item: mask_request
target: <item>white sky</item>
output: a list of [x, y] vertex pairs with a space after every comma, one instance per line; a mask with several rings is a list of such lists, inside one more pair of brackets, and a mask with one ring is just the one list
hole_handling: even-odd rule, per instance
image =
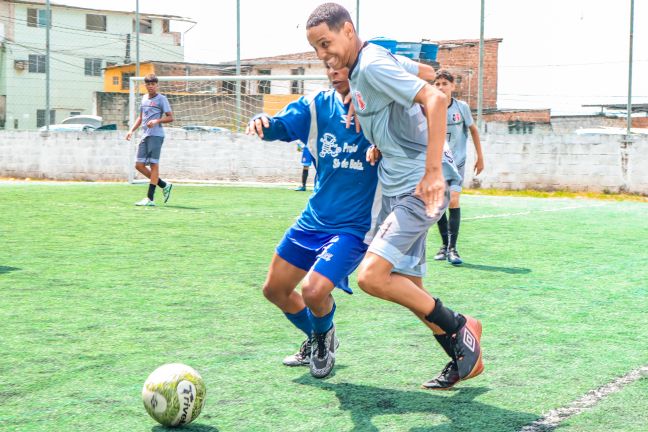
[[[583, 112], [582, 104], [609, 103], [627, 103], [630, 0], [486, 0], [485, 37], [503, 38], [499, 51], [498, 108], [552, 108], [552, 114]], [[479, 39], [480, 0], [360, 0], [360, 36], [365, 40], [378, 35], [402, 40], [439, 39]], [[311, 49], [305, 38], [305, 22], [312, 10], [323, 0], [241, 0], [241, 59], [307, 51]], [[185, 53], [187, 61], [209, 63], [234, 60], [236, 56], [236, 0], [140, 0], [140, 12], [185, 16], [198, 22], [185, 34]], [[648, 103], [648, 0], [635, 0], [633, 94], [633, 103]], [[135, 10], [135, 0], [53, 0], [54, 3], [122, 10]], [[357, 0], [337, 0], [348, 9], [355, 21]]]

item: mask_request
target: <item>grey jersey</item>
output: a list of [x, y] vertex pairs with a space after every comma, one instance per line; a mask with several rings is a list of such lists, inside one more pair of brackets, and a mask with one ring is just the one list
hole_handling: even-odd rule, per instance
[[[405, 69], [389, 51], [375, 44], [365, 44], [349, 74], [352, 99], [365, 137], [380, 149], [382, 156], [378, 173], [384, 196], [396, 196], [413, 191], [424, 174], [428, 136], [426, 119], [419, 104], [414, 104], [415, 96], [427, 83], [407, 71], [413, 69], [409, 66]], [[461, 178], [448, 151], [444, 151], [443, 162], [443, 175], [452, 184], [460, 184]]]
[[467, 152], [467, 142], [469, 129], [474, 123], [469, 106], [465, 102], [452, 98], [451, 104], [448, 108], [447, 119], [447, 140], [454, 159], [457, 166], [461, 166], [465, 164]]

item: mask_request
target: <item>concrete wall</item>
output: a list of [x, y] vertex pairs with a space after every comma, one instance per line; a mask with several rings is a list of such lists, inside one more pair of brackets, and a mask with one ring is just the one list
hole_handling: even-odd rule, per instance
[[[111, 180], [124, 181], [128, 179], [129, 169], [133, 162], [136, 143], [124, 141], [124, 132], [66, 133], [53, 133], [48, 137], [44, 137], [38, 132], [16, 131], [0, 131], [0, 177], [25, 178], [41, 178], [61, 180]], [[210, 133], [175, 131], [167, 131], [161, 159], [162, 174], [165, 178], [178, 179], [285, 182], [296, 181], [301, 173], [300, 157], [295, 144], [276, 142], [267, 143], [250, 136], [225, 133]]]
[[481, 137], [485, 161], [485, 171], [476, 179], [471, 171], [474, 164], [474, 148], [471, 141], [468, 142], [469, 149], [464, 186], [469, 187], [496, 188], [517, 190], [522, 189], [625, 192], [636, 193], [648, 195], [648, 135], [633, 136], [633, 143], [623, 143], [623, 136], [617, 135], [536, 134], [526, 135], [494, 134], [490, 133]]
[[[634, 136], [632, 143], [626, 145], [618, 135], [567, 135], [545, 134], [517, 135], [488, 133], [482, 137], [486, 169], [478, 178], [473, 178], [472, 169], [474, 158], [472, 142], [469, 146], [465, 186], [486, 188], [591, 191], [624, 191], [648, 195], [648, 135]], [[0, 131], [0, 177], [24, 177], [69, 180], [127, 180], [135, 145], [123, 140], [123, 132], [85, 133], [56, 133], [44, 138], [38, 132]], [[170, 131], [164, 145], [162, 157], [162, 172], [164, 177], [174, 179], [287, 182], [298, 180], [300, 171], [299, 157], [294, 144], [262, 142], [253, 137], [226, 133], [222, 134]]]

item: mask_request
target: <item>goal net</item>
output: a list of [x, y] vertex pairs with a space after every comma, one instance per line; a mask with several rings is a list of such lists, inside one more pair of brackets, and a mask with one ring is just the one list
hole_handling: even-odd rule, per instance
[[[238, 76], [159, 76], [159, 92], [167, 97], [174, 115], [174, 122], [165, 126], [166, 139], [161, 160], [162, 174], [167, 173], [174, 179], [192, 181], [246, 178], [245, 173], [241, 174], [249, 160], [245, 160], [245, 152], [239, 155], [240, 160], [232, 159], [228, 160], [230, 176], [225, 176], [222, 171], [209, 173], [207, 167], [198, 167], [192, 172], [190, 168], [178, 166], [185, 157], [189, 159], [196, 146], [203, 147], [206, 140], [214, 144], [206, 150], [215, 152], [207, 156], [220, 160], [213, 160], [213, 165], [226, 163], [215, 149], [223, 146], [227, 140], [235, 147], [249, 138], [244, 136], [245, 128], [250, 118], [259, 112], [274, 115], [289, 103], [306, 94], [329, 88], [327, 77], [323, 75], [242, 75]], [[146, 92], [142, 77], [131, 77], [129, 100], [129, 125], [133, 124], [139, 112], [142, 95]], [[271, 164], [273, 158], [277, 158], [276, 167], [286, 167], [283, 158], [290, 158], [298, 168], [298, 154], [286, 152], [286, 156], [269, 153], [265, 162]], [[129, 183], [146, 179], [132, 168], [129, 175]], [[179, 155], [173, 150], [176, 145], [184, 146], [185, 152]], [[133, 139], [133, 167], [138, 140]], [[248, 171], [250, 181], [256, 175]], [[180, 161], [172, 156], [180, 156]]]

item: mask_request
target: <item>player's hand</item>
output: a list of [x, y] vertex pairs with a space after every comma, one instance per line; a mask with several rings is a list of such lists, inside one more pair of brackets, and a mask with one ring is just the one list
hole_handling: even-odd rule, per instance
[[264, 126], [266, 128], [270, 127], [269, 120], [266, 116], [261, 116], [251, 120], [246, 128], [246, 134], [251, 135], [257, 135], [261, 138], [265, 137], [264, 136], [263, 131]]
[[156, 120], [151, 120], [147, 122], [147, 128], [152, 128], [157, 124], [159, 124], [160, 123]]
[[482, 172], [484, 168], [484, 164], [483, 157], [478, 157], [475, 163], [474, 167], [474, 171], [475, 175], [478, 175]]
[[441, 168], [436, 171], [426, 173], [416, 187], [415, 194], [422, 199], [426, 207], [426, 212], [428, 216], [433, 218], [439, 215], [444, 203], [444, 196], [446, 184]]
[[346, 118], [345, 122], [345, 126], [347, 129], [350, 127], [352, 119], [355, 123], [355, 127], [356, 133], [360, 133], [361, 129], [360, 123], [357, 115], [355, 111], [355, 108], [352, 102], [352, 97], [350, 92], [344, 97], [343, 104], [349, 104], [349, 109]]
[[130, 140], [132, 136], [132, 132], [130, 130], [126, 135], [125, 139], [130, 141]]
[[366, 156], [366, 161], [369, 162], [371, 166], [373, 166], [378, 162], [381, 157], [381, 153], [379, 149], [375, 146], [373, 145], [367, 149]]

